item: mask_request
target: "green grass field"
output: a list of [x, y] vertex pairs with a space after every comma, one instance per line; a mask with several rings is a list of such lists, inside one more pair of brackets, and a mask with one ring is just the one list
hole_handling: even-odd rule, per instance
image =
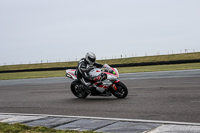
[[0, 123], [0, 133], [95, 133], [97, 132], [89, 131], [80, 131], [64, 130], [56, 130], [51, 128], [43, 127], [36, 126], [34, 127], [30, 127], [23, 124], [19, 124], [19, 123], [14, 124]]
[[[163, 65], [147, 66], [129, 67], [119, 67], [118, 69], [119, 73], [127, 73], [144, 72], [161, 71], [178, 70], [196, 69], [200, 69], [200, 63], [190, 63], [186, 64], [182, 64], [168, 65]], [[26, 72], [8, 73], [0, 73], [0, 80], [17, 79], [35, 78], [55, 77], [65, 77], [65, 70], [57, 71], [46, 71], [30, 72]]]
[[[200, 59], [200, 51], [195, 53], [176, 54], [168, 55], [151, 56], [141, 57], [126, 58], [118, 59], [103, 60], [99, 60], [96, 62], [103, 64], [110, 64], [108, 65], [115, 64], [121, 64], [134, 63], [151, 62], [166, 61], [187, 60], [196, 59]], [[124, 73], [145, 72], [160, 71], [177, 70], [198, 69], [200, 69], [200, 63], [187, 63], [189, 64], [184, 64], [164, 65], [145, 66], [129, 67], [119, 67], [118, 69], [119, 73]], [[15, 79], [37, 78], [54, 77], [65, 77], [65, 70], [59, 70], [57, 71], [43, 71], [27, 72], [7, 73], [0, 73], [0, 80]], [[72, 67], [77, 66], [77, 62], [61, 62], [59, 63], [44, 63], [36, 64], [16, 65], [4, 66], [0, 66], [0, 71], [13, 70], [34, 69], [39, 68], [43, 68], [64, 67]]]
[[[166, 55], [153, 56], [137, 57], [129, 58], [115, 59], [103, 60], [99, 60], [96, 62], [103, 64], [110, 64], [108, 65], [115, 64], [120, 64], [135, 63], [150, 62], [167, 61], [185, 60], [196, 59], [200, 59], [200, 52], [197, 52], [193, 53], [178, 54]], [[33, 69], [40, 68], [46, 68], [63, 67], [73, 67], [77, 66], [78, 61], [74, 62], [76, 61], [72, 62], [66, 62], [52, 63], [48, 63], [30, 64], [20, 65], [16, 65], [0, 66], [0, 71], [13, 70]]]

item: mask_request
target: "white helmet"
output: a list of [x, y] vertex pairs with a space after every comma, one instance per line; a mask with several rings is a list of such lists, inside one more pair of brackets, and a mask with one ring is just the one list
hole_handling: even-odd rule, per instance
[[85, 57], [86, 61], [91, 65], [93, 65], [95, 63], [96, 59], [96, 57], [94, 53], [90, 52], [88, 52]]

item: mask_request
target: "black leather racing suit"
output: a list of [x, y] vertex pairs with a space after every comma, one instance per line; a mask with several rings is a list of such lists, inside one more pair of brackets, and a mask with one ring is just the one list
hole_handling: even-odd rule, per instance
[[[89, 64], [87, 62], [85, 58], [83, 58], [79, 61], [76, 72], [77, 78], [80, 82], [87, 86], [91, 85], [90, 80], [93, 80], [93, 78], [88, 75], [89, 71], [90, 71], [89, 68], [91, 68]], [[93, 66], [97, 66], [95, 67], [100, 68], [104, 66], [102, 64], [94, 63]]]

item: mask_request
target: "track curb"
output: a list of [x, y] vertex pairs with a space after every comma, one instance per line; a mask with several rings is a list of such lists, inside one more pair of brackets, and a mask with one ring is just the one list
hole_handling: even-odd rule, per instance
[[[169, 121], [146, 120], [136, 119], [111, 118], [104, 117], [100, 117], [78, 116], [57, 115], [43, 114], [36, 114], [16, 113], [0, 113], [0, 122], [13, 123], [21, 123], [28, 124], [30, 127], [31, 123], [33, 125], [39, 121], [40, 125], [37, 126], [47, 126], [52, 127], [48, 124], [52, 124], [50, 121], [52, 119], [57, 119], [57, 121], [61, 121], [64, 123], [57, 123], [57, 125], [54, 123], [57, 126], [52, 126], [53, 128], [58, 129], [65, 130], [67, 129], [72, 130], [85, 131], [85, 130], [89, 131], [102, 132], [128, 132], [134, 132], [134, 130], [138, 132], [138, 131], [142, 133], [159, 133], [166, 130], [166, 128], [171, 131], [175, 132], [178, 128], [179, 131], [191, 131], [192, 133], [196, 133], [196, 129], [200, 131], [200, 123], [181, 122]], [[44, 120], [43, 121], [46, 125], [41, 125], [41, 120]], [[63, 122], [63, 120], [70, 120], [66, 122]], [[16, 120], [12, 121], [14, 117], [15, 119]]]
[[116, 118], [101, 117], [97, 117], [83, 116], [74, 116], [62, 115], [58, 115], [42, 114], [34, 114], [18, 113], [0, 113], [0, 115], [17, 115], [22, 116], [20, 115], [25, 116], [37, 116], [52, 117], [56, 117], [71, 118], [87, 119], [105, 120], [121, 121], [130, 122], [134, 122], [147, 123], [151, 123], [166, 124], [184, 125], [189, 125], [200, 126], [200, 123], [183, 122], [170, 121], [166, 121], [150, 120], [136, 119], [132, 119]]

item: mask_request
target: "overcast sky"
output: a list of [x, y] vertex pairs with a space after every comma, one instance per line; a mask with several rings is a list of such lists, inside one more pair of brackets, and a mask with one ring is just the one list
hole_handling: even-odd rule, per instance
[[0, 65], [7, 64], [34, 63], [43, 61], [44, 62], [50, 61], [48, 62], [61, 61], [78, 60], [85, 56], [86, 52], [91, 51], [95, 53], [98, 59], [120, 57], [120, 55], [127, 56], [144, 56], [146, 52], [147, 55], [166, 54], [171, 53], [186, 52], [183, 50], [187, 49], [192, 52], [193, 50], [200, 51], [200, 0], [0, 0]]

